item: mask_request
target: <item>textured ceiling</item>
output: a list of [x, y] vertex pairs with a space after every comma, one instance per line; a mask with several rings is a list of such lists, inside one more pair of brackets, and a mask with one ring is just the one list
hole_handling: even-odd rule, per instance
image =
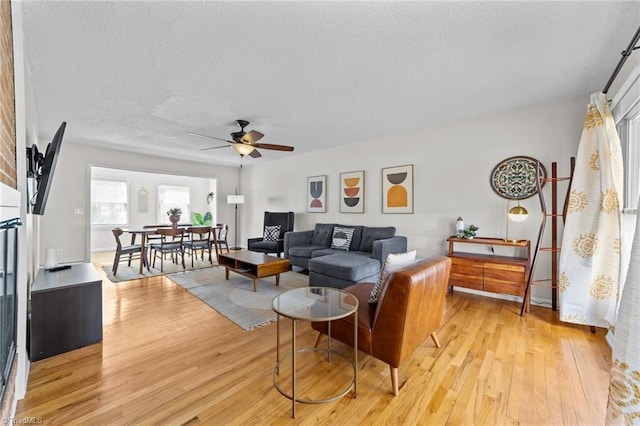
[[245, 164], [261, 162], [363, 140], [427, 128], [443, 123], [601, 90], [640, 22], [640, 2], [240, 2], [28, 2], [22, 2], [26, 47], [42, 140], [49, 140], [62, 120], [69, 122], [65, 140], [219, 164], [240, 164], [232, 149], [200, 150], [225, 143], [186, 135], [190, 131], [224, 138], [237, 129], [234, 119], [250, 120], [249, 128], [266, 134], [262, 142], [296, 146], [293, 154], [262, 150], [262, 159], [245, 159]]

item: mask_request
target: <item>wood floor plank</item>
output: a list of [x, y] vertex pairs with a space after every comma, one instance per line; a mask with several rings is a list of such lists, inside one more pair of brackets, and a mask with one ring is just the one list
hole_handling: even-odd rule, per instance
[[[272, 386], [272, 372], [275, 361], [276, 328], [274, 323], [246, 332], [164, 276], [115, 284], [103, 280], [104, 339], [101, 343], [32, 363], [26, 397], [18, 403], [16, 417], [41, 417], [46, 424], [158, 424], [181, 425], [216, 424], [250, 425], [291, 423], [291, 403]], [[447, 295], [443, 324], [437, 334], [442, 345], [438, 350], [428, 338], [399, 369], [400, 394], [392, 396], [388, 365], [359, 353], [358, 397], [354, 399], [352, 392], [340, 400], [326, 404], [297, 404], [296, 425], [367, 424], [493, 424], [498, 425], [559, 424], [604, 424], [611, 352], [600, 329], [592, 335], [588, 328], [559, 322], [555, 311], [534, 306], [523, 319], [517, 303], [457, 292]], [[334, 392], [348, 381], [348, 369], [325, 363], [321, 357], [311, 355], [300, 362], [298, 372], [306, 396]], [[298, 347], [312, 346], [317, 334], [305, 323], [299, 323], [297, 334]], [[281, 336], [285, 355], [290, 351], [290, 323], [282, 323]], [[350, 348], [337, 342], [333, 348], [351, 358]], [[291, 371], [282, 371], [285, 384]]]

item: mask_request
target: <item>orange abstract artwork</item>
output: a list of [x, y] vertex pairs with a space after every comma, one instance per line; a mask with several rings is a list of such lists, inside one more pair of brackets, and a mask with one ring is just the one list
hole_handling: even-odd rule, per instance
[[341, 186], [342, 194], [340, 200], [340, 211], [343, 213], [364, 213], [364, 171], [357, 171], [355, 172], [351, 172], [341, 173]]
[[400, 166], [387, 168], [382, 169], [382, 188], [383, 193], [382, 213], [413, 213], [413, 165]]
[[394, 185], [388, 190], [387, 197], [387, 207], [408, 207], [408, 201], [407, 192], [405, 188], [399, 185]]

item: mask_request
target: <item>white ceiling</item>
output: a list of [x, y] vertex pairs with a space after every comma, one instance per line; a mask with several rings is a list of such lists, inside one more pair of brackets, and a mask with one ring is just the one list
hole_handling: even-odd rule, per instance
[[240, 164], [232, 149], [200, 150], [225, 143], [188, 135], [190, 131], [228, 139], [236, 118], [250, 120], [249, 128], [265, 133], [262, 142], [296, 146], [293, 153], [262, 150], [263, 158], [244, 160], [246, 165], [384, 136], [429, 128], [443, 123], [602, 90], [640, 21], [640, 2], [505, 2], [94, 2], [27, 2], [22, 3], [27, 52], [42, 140], [49, 140], [63, 119], [68, 122], [65, 140], [218, 164]]

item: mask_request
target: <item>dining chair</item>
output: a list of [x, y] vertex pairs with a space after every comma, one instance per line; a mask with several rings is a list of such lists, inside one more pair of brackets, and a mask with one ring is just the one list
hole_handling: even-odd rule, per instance
[[[120, 236], [125, 232], [120, 228], [113, 228], [112, 232], [115, 238], [117, 244], [112, 270], [114, 277], [117, 273], [119, 262], [127, 261], [130, 267], [133, 259], [141, 259], [143, 266], [149, 267], [145, 256], [141, 256], [143, 252], [141, 244], [136, 244], [123, 246], [120, 240]], [[128, 256], [128, 258], [121, 259], [122, 255]]]
[[[147, 233], [146, 238], [146, 245], [147, 251], [149, 256], [148, 263], [151, 264], [153, 259], [153, 254], [151, 248], [151, 244], [155, 243], [159, 243], [161, 239], [161, 236], [153, 233]], [[164, 225], [161, 224], [157, 225], [143, 225], [143, 229], [156, 229], [160, 227], [166, 226], [168, 225]]]
[[153, 262], [152, 266], [155, 267], [156, 259], [159, 255], [161, 264], [161, 272], [163, 272], [163, 263], [165, 254], [171, 254], [176, 264], [179, 256], [182, 262], [183, 269], [185, 269], [183, 240], [184, 238], [184, 228], [157, 228], [156, 234], [160, 235], [160, 241], [150, 243], [150, 249], [152, 252]]
[[186, 229], [189, 239], [183, 242], [185, 253], [190, 255], [191, 259], [191, 267], [194, 268], [194, 257], [196, 257], [199, 250], [201, 255], [201, 260], [204, 260], [204, 255], [205, 251], [208, 251], [209, 257], [209, 261], [212, 265], [212, 258], [211, 251], [212, 245], [210, 241], [212, 229], [210, 226], [203, 227], [202, 225], [197, 227], [190, 227]]
[[227, 240], [227, 238], [229, 227], [227, 224], [217, 224], [213, 232], [217, 232], [216, 235], [216, 239], [211, 239], [211, 244], [214, 248], [217, 255], [219, 247], [221, 253], [223, 245], [226, 249], [227, 254], [230, 252]]
[[[153, 254], [151, 248], [151, 244], [155, 243], [159, 243], [161, 239], [161, 235], [156, 234], [154, 229], [160, 228], [168, 228], [172, 226], [169, 224], [157, 224], [153, 225], [143, 225], [142, 229], [153, 229], [153, 233], [151, 232], [147, 233], [146, 238], [146, 246], [149, 257], [148, 262], [150, 265], [153, 261]], [[177, 227], [186, 229], [191, 226], [190, 224], [178, 224]]]

